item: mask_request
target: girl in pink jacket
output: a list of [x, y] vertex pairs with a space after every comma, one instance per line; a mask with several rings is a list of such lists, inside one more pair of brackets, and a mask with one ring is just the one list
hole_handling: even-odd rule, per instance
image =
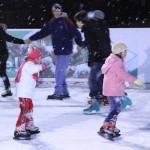
[[111, 106], [111, 109], [109, 113], [104, 122], [104, 123], [100, 129], [99, 133], [102, 134], [106, 133], [107, 134], [111, 136], [111, 137], [119, 135], [120, 130], [116, 128], [116, 124], [117, 118], [118, 115], [121, 110], [121, 99], [123, 95], [124, 97], [124, 89], [125, 87], [124, 82], [127, 81], [130, 83], [133, 83], [139, 86], [142, 86], [143, 84], [143, 83], [134, 77], [132, 76], [127, 72], [126, 71], [124, 67], [124, 63], [123, 59], [126, 57], [127, 51], [127, 47], [124, 43], [118, 42], [120, 43], [116, 43], [112, 48], [112, 52], [108, 58], [106, 59], [105, 63], [102, 67], [102, 73], [104, 74], [103, 89], [103, 95], [107, 96], [108, 99]]

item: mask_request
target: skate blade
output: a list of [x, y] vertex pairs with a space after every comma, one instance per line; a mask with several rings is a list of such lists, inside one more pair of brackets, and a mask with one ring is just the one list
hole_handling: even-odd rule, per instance
[[88, 112], [84, 111], [86, 112], [83, 111], [83, 114], [86, 115], [92, 115], [97, 114], [101, 114], [101, 112], [100, 111], [94, 112], [90, 112], [86, 111]]
[[33, 138], [29, 137], [25, 137], [27, 138], [21, 137], [13, 137], [14, 140], [22, 140], [20, 141], [27, 140], [31, 140]]

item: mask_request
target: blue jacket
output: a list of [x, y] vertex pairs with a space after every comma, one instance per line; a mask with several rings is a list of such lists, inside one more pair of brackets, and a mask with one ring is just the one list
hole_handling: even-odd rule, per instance
[[58, 18], [53, 18], [44, 26], [43, 27], [40, 31], [31, 36], [29, 39], [32, 41], [41, 39], [49, 35], [51, 35], [52, 39], [52, 43], [55, 55], [68, 55], [72, 53], [73, 45], [73, 39], [74, 37], [76, 44], [80, 46], [80, 44], [82, 40], [80, 32], [78, 31], [74, 25], [70, 22], [69, 21], [66, 17], [60, 17]]

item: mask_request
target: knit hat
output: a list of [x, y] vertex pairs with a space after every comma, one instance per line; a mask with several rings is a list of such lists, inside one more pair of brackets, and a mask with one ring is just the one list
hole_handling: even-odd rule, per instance
[[0, 28], [4, 29], [2, 30], [7, 30], [7, 25], [3, 23], [0, 23]]
[[116, 44], [112, 46], [112, 53], [116, 54], [120, 54], [119, 53], [124, 51], [127, 50], [127, 46], [123, 43], [121, 42], [120, 42], [116, 43]]
[[58, 10], [62, 11], [62, 6], [60, 4], [56, 3], [52, 6], [52, 11]]
[[42, 55], [42, 54], [40, 50], [35, 47], [33, 47], [30, 45], [29, 44], [28, 55], [27, 57], [33, 59], [37, 59], [43, 56]]
[[94, 17], [100, 19], [104, 19], [105, 17], [105, 15], [103, 11], [99, 10], [95, 10], [94, 13]]

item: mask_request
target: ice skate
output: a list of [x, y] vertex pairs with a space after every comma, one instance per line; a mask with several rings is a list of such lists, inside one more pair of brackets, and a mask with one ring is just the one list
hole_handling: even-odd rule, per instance
[[100, 132], [99, 130], [98, 134], [105, 138], [109, 140], [113, 140], [113, 138], [118, 137], [121, 135], [120, 132], [120, 130], [113, 125], [111, 124], [106, 124], [105, 126], [105, 124], [100, 128]]
[[121, 107], [121, 111], [125, 110], [127, 106], [132, 106], [132, 102], [131, 99], [130, 100], [127, 96], [123, 96], [121, 100], [122, 102]]
[[109, 140], [113, 140], [113, 132], [111, 130], [107, 129], [101, 127], [100, 131], [97, 133], [104, 138]]
[[92, 103], [91, 106], [90, 106], [87, 108], [83, 110], [83, 114], [92, 114], [93, 111], [96, 111], [96, 113], [100, 113], [100, 107], [99, 103], [97, 99], [92, 99]]
[[6, 90], [5, 91], [5, 92], [0, 95], [3, 97], [12, 96], [13, 95], [10, 89]]
[[13, 139], [20, 140], [30, 140], [31, 138], [31, 134], [25, 131], [20, 131], [16, 130], [14, 133], [14, 135]]
[[32, 135], [32, 134], [36, 134], [40, 133], [39, 128], [37, 127], [32, 127], [34, 128], [26, 129], [26, 130], [28, 133]]

